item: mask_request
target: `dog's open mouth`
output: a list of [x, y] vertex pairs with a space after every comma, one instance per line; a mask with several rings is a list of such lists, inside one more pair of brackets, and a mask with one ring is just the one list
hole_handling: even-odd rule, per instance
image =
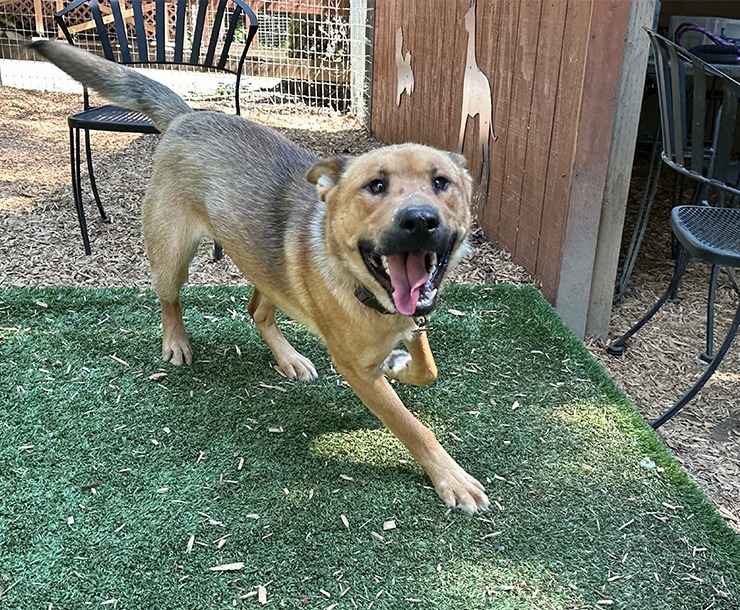
[[367, 268], [389, 295], [398, 313], [408, 316], [428, 315], [435, 307], [440, 285], [448, 266], [452, 245], [447, 251], [440, 253], [422, 250], [389, 254], [382, 254], [373, 248], [360, 246], [360, 251]]

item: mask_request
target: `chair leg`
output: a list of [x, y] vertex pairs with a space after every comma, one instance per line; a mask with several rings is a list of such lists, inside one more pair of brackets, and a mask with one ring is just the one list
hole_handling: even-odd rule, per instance
[[706, 331], [706, 348], [704, 353], [700, 354], [699, 358], [705, 362], [710, 363], [714, 357], [713, 353], [714, 349], [714, 325], [715, 301], [717, 278], [719, 269], [719, 265], [713, 264], [711, 268], [708, 296]]
[[86, 255], [90, 255], [91, 251], [82, 198], [81, 183], [81, 161], [80, 157], [81, 153], [79, 129], [70, 127], [70, 153], [71, 173], [73, 196], [75, 204], [78, 220], [82, 234], [83, 244]]
[[686, 269], [689, 261], [691, 257], [685, 249], [680, 246], [676, 259], [673, 276], [670, 284], [664, 293], [647, 313], [625, 333], [606, 348], [607, 353], [614, 356], [621, 356], [625, 350], [625, 343], [653, 317], [675, 292]]
[[102, 220], [105, 222], [109, 223], [110, 219], [107, 215], [103, 207], [98, 191], [94, 175], [92, 160], [90, 136], [90, 131], [85, 129], [85, 145], [86, 161], [88, 170], [88, 174], [94, 198]]
[[214, 261], [218, 261], [222, 259], [223, 257], [223, 250], [221, 244], [217, 242], [214, 242], [213, 259]]
[[644, 185], [636, 218], [629, 245], [621, 268], [617, 277], [615, 294], [613, 296], [613, 304], [618, 304], [624, 296], [646, 231], [648, 226], [655, 198], [660, 176], [662, 164], [660, 157], [661, 139], [661, 131], [658, 127], [651, 151], [651, 155], [648, 174]]
[[702, 375], [688, 391], [667, 411], [651, 424], [653, 429], [657, 429], [671, 418], [687, 404], [703, 387], [717, 368], [727, 352], [735, 337], [740, 323], [740, 302], [734, 317], [725, 339], [709, 365]]

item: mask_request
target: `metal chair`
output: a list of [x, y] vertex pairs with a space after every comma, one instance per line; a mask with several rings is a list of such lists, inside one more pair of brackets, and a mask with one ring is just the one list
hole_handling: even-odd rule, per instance
[[[670, 419], [698, 393], [720, 364], [735, 337], [740, 321], [740, 304], [729, 330], [718, 351], [714, 354], [714, 297], [719, 266], [727, 268], [731, 283], [740, 297], [740, 291], [732, 270], [740, 267], [740, 209], [733, 207], [740, 195], [736, 166], [731, 160], [740, 92], [740, 83], [660, 35], [648, 30], [655, 55], [663, 150], [661, 156], [663, 162], [681, 175], [698, 183], [693, 200], [704, 204], [674, 207], [671, 216], [671, 227], [676, 240], [676, 259], [673, 277], [666, 291], [643, 317], [606, 349], [610, 355], [623, 355], [627, 341], [675, 294], [690, 259], [695, 257], [711, 264], [707, 318], [706, 352], [701, 357], [710, 364], [704, 373], [674, 405], [650, 425], [655, 429]], [[718, 194], [717, 206], [708, 205], [710, 189], [716, 189]]]
[[[55, 14], [55, 20], [68, 42], [72, 44], [95, 40], [107, 59], [123, 64], [142, 66], [191, 66], [235, 75], [234, 101], [236, 114], [240, 114], [240, 84], [245, 59], [258, 27], [256, 15], [244, 0], [126, 0], [125, 7], [117, 0], [102, 3], [98, 0], [77, 0]], [[102, 221], [110, 221], [101, 202], [94, 176], [89, 131], [107, 131], [152, 134], [158, 133], [147, 116], [113, 105], [91, 106], [88, 91], [85, 87], [83, 97], [84, 111], [69, 117], [71, 174], [74, 199], [86, 255], [91, 253], [90, 243], [82, 198], [81, 177], [81, 132], [84, 132], [86, 160], [91, 189]], [[216, 243], [214, 257], [221, 258], [221, 248]], [[230, 51], [235, 51], [233, 60]]]
[[[661, 177], [661, 168], [663, 164], [660, 159], [662, 128], [659, 120], [653, 135], [646, 177], [639, 200], [628, 245], [618, 272], [612, 301], [614, 305], [620, 303], [626, 292], [643, 241], [645, 237], [652, 212], [655, 197]], [[648, 63], [643, 104], [657, 93], [656, 72], [655, 62], [652, 57]], [[680, 175], [673, 174], [675, 179], [673, 188], [677, 198], [683, 202], [685, 182]], [[740, 64], [727, 63], [717, 67], [737, 80]], [[737, 176], [740, 169], [740, 163], [732, 163], [727, 182], [737, 184]], [[690, 203], [698, 203], [706, 192], [701, 188], [694, 188]], [[676, 30], [676, 44], [680, 44], [680, 31]], [[707, 61], [706, 57], [699, 58]], [[688, 68], [691, 75], [692, 68]]]

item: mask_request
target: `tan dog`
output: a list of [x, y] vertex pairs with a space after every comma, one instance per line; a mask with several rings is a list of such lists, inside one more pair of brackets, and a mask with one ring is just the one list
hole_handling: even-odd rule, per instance
[[[163, 135], [155, 155], [153, 174], [143, 204], [143, 232], [155, 290], [161, 304], [164, 359], [176, 365], [192, 363], [192, 352], [181, 314], [180, 289], [187, 279], [189, 263], [204, 236], [215, 239], [255, 287], [248, 310], [282, 371], [291, 379], [312, 380], [318, 376], [312, 363], [289, 344], [275, 322], [276, 307], [306, 326], [324, 342], [337, 368], [367, 407], [398, 437], [427, 472], [445, 505], [472, 513], [489, 506], [483, 486], [456, 463], [428, 430], [402, 404], [386, 377], [416, 385], [429, 384], [438, 374], [425, 333], [418, 329], [417, 319], [433, 312], [443, 277], [464, 250], [464, 240], [470, 224], [471, 181], [461, 156], [414, 144], [384, 147], [355, 158], [335, 158], [322, 161], [270, 129], [244, 119], [215, 112], [193, 112], [176, 93], [130, 69], [63, 43], [38, 41], [31, 46], [70, 75], [116, 103], [148, 115]], [[402, 341], [409, 352], [393, 349]]]

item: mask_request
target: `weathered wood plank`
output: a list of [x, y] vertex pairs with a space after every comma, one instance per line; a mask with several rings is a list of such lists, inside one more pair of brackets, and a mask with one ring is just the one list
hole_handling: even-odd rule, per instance
[[386, 91], [390, 80], [387, 74], [388, 65], [387, 56], [391, 51], [388, 39], [390, 27], [387, 15], [390, 3], [376, 3], [374, 14], [373, 45], [373, 62], [371, 67], [372, 95], [370, 119], [370, 126], [373, 132], [379, 139], [387, 141], [386, 136], [388, 129], [388, 116], [389, 102]]
[[44, 14], [41, 0], [33, 0], [34, 11], [35, 23], [36, 32], [38, 36], [43, 36], [46, 34], [44, 24]]
[[[489, 136], [489, 157], [487, 166], [480, 170], [482, 158], [479, 150], [475, 150], [475, 160], [470, 164], [476, 176], [480, 175], [480, 181], [477, 187], [475, 199], [477, 215], [480, 219], [489, 203], [492, 191], [491, 178], [494, 152], [497, 146], [496, 135], [496, 97], [499, 86], [498, 80], [509, 75], [502, 75], [495, 68], [502, 45], [501, 17], [504, 3], [502, 0], [497, 0], [489, 7], [486, 3], [478, 12], [479, 31], [478, 42], [480, 49], [477, 59], [480, 68], [489, 78], [492, 109], [491, 115], [491, 132]], [[478, 141], [478, 126], [473, 126], [472, 131], [465, 137], [476, 138], [468, 141], [474, 142]]]
[[626, 208], [637, 137], [638, 124], [634, 117], [639, 116], [642, 103], [649, 45], [648, 38], [642, 28], [652, 26], [655, 4], [653, 0], [631, 3], [618, 101], [601, 215], [586, 329], [586, 335], [606, 338], [609, 325]]
[[556, 308], [563, 319], [578, 336], [584, 336], [592, 284], [600, 218], [606, 184], [606, 178], [619, 90], [624, 50], [624, 44], [631, 0], [613, 0], [609, 2], [595, 1], [592, 12], [585, 65], [583, 90], [573, 165], [573, 181], [567, 199], [569, 201]]
[[544, 220], [541, 227], [535, 275], [540, 281], [544, 296], [553, 303], [556, 299], [560, 276], [560, 270], [569, 196], [571, 187], [574, 149], [584, 77], [584, 64], [588, 39], [587, 34], [594, 0], [568, 0], [561, 58], [557, 79], [557, 94], [548, 168], [542, 214]]
[[[283, 60], [269, 59], [263, 59], [249, 51], [244, 67], [244, 73], [249, 76], [309, 81], [330, 84], [348, 84], [351, 76], [343, 64], [331, 62], [316, 62], [312, 60], [292, 58]], [[230, 51], [230, 57], [238, 58], [236, 54]]]
[[[456, 139], [459, 122], [464, 63], [465, 33], [463, 22], [466, 7], [460, 3], [450, 2], [441, 3], [434, 0], [430, 0], [430, 5], [438, 12], [433, 26], [445, 34], [434, 37], [434, 56], [431, 62], [420, 61], [424, 66], [420, 75], [425, 96], [424, 102], [425, 106], [423, 114], [419, 117], [432, 145], [448, 150], [454, 150], [457, 145]], [[423, 39], [429, 40], [429, 31], [423, 33]]]
[[[540, 20], [542, 4], [541, 0], [524, 0], [521, 4], [517, 33], [516, 53], [512, 71], [517, 75], [512, 84], [505, 163], [505, 176], [503, 184], [499, 230], [501, 244], [511, 253], [516, 253], [520, 221], [522, 190], [523, 182], [527, 173], [525, 165], [526, 154], [530, 133], [530, 122], [533, 99], [535, 69], [540, 27]], [[529, 269], [534, 269], [534, 264]]]
[[485, 233], [496, 243], [502, 245], [506, 243], [500, 232], [500, 218], [505, 181], [506, 154], [509, 131], [510, 113], [512, 108], [511, 99], [512, 84], [514, 83], [514, 68], [517, 30], [519, 21], [520, 3], [500, 0], [499, 40], [494, 69], [495, 73], [493, 97], [494, 131], [495, 137], [491, 153], [490, 184], [488, 202], [480, 220]]
[[555, 106], [565, 26], [567, 3], [560, 0], [546, 0], [542, 5], [542, 9], [536, 53], [536, 60], [524, 172], [521, 188], [517, 238], [514, 256], [526, 268], [532, 272], [536, 269], [543, 214], [543, 203], [547, 195], [546, 190], [547, 173], [551, 158], [552, 135], [555, 116]]

